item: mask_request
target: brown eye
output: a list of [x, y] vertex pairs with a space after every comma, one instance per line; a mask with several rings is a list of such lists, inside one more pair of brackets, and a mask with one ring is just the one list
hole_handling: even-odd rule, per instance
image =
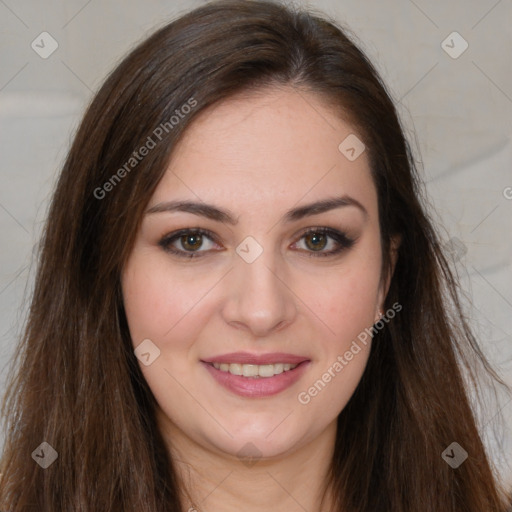
[[328, 237], [321, 233], [313, 232], [308, 234], [304, 236], [307, 247], [315, 251], [324, 249], [327, 244], [327, 239]]
[[198, 233], [199, 234], [190, 234], [182, 235], [180, 238], [181, 243], [183, 248], [188, 251], [192, 251], [196, 250], [200, 248], [203, 242], [202, 235]]
[[344, 233], [334, 229], [325, 227], [320, 227], [316, 228], [312, 228], [305, 232], [296, 244], [307, 256], [334, 256], [353, 246], [355, 240], [350, 238]]
[[159, 241], [159, 245], [167, 252], [188, 258], [202, 257], [208, 252], [212, 250], [219, 250], [214, 248], [216, 244], [214, 236], [207, 230], [197, 228], [195, 229], [185, 229], [170, 234], [164, 237]]

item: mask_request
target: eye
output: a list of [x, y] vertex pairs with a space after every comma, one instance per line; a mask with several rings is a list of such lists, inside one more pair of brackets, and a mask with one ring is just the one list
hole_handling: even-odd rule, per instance
[[[299, 241], [304, 240], [305, 246], [305, 251], [308, 252], [308, 256], [318, 256], [322, 257], [335, 255], [350, 247], [355, 243], [354, 239], [349, 238], [346, 234], [332, 228], [320, 227], [308, 229], [301, 237]], [[329, 250], [325, 251], [323, 250], [329, 247]]]
[[[210, 231], [198, 228], [180, 230], [169, 234], [163, 237], [158, 243], [165, 251], [183, 258], [192, 258], [203, 257], [205, 253], [210, 252], [216, 244], [215, 237]], [[335, 255], [350, 247], [355, 243], [354, 239], [349, 238], [346, 234], [334, 229], [325, 227], [317, 227], [308, 229], [300, 238], [299, 241], [305, 240], [305, 248], [301, 248], [301, 251], [305, 251], [308, 256], [319, 256], [323, 257]], [[325, 251], [326, 247], [330, 249]], [[297, 241], [294, 245], [298, 245]]]
[[[195, 228], [193, 229], [184, 229], [165, 236], [159, 241], [159, 245], [166, 251], [181, 257], [188, 258], [201, 257], [200, 253], [207, 252], [212, 249], [214, 243], [214, 237], [212, 233], [206, 230], [199, 228]], [[209, 240], [205, 247], [205, 240]], [[201, 248], [205, 248], [205, 250], [198, 250]]]

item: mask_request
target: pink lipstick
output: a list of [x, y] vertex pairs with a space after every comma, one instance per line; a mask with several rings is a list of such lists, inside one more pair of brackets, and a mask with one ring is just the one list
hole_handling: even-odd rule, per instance
[[245, 352], [238, 352], [211, 357], [200, 361], [217, 382], [230, 391], [241, 396], [254, 398], [272, 396], [292, 386], [302, 375], [309, 365], [310, 361], [307, 357], [283, 353], [252, 354]]

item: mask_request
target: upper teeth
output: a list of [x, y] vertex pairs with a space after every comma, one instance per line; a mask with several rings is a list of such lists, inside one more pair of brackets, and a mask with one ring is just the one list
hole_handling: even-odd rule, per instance
[[270, 377], [295, 368], [297, 364], [282, 363], [262, 365], [244, 364], [230, 363], [232, 364], [224, 363], [212, 363], [215, 368], [221, 371], [228, 372], [232, 374], [247, 377]]

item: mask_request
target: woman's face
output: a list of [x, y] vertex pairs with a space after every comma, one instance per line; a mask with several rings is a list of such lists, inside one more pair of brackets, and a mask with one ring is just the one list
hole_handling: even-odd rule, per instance
[[[157, 402], [160, 427], [214, 452], [235, 455], [271, 456], [289, 453], [310, 442], [335, 424], [336, 417], [347, 403], [361, 378], [369, 353], [371, 338], [360, 335], [375, 322], [387, 290], [380, 287], [381, 251], [376, 190], [372, 181], [367, 155], [352, 127], [333, 115], [332, 109], [313, 94], [287, 88], [262, 91], [258, 94], [239, 96], [206, 111], [191, 125], [173, 155], [173, 160], [151, 199], [133, 250], [122, 274], [123, 295], [130, 332], [136, 352], [142, 372]], [[327, 200], [338, 201], [329, 208], [321, 206]]]

